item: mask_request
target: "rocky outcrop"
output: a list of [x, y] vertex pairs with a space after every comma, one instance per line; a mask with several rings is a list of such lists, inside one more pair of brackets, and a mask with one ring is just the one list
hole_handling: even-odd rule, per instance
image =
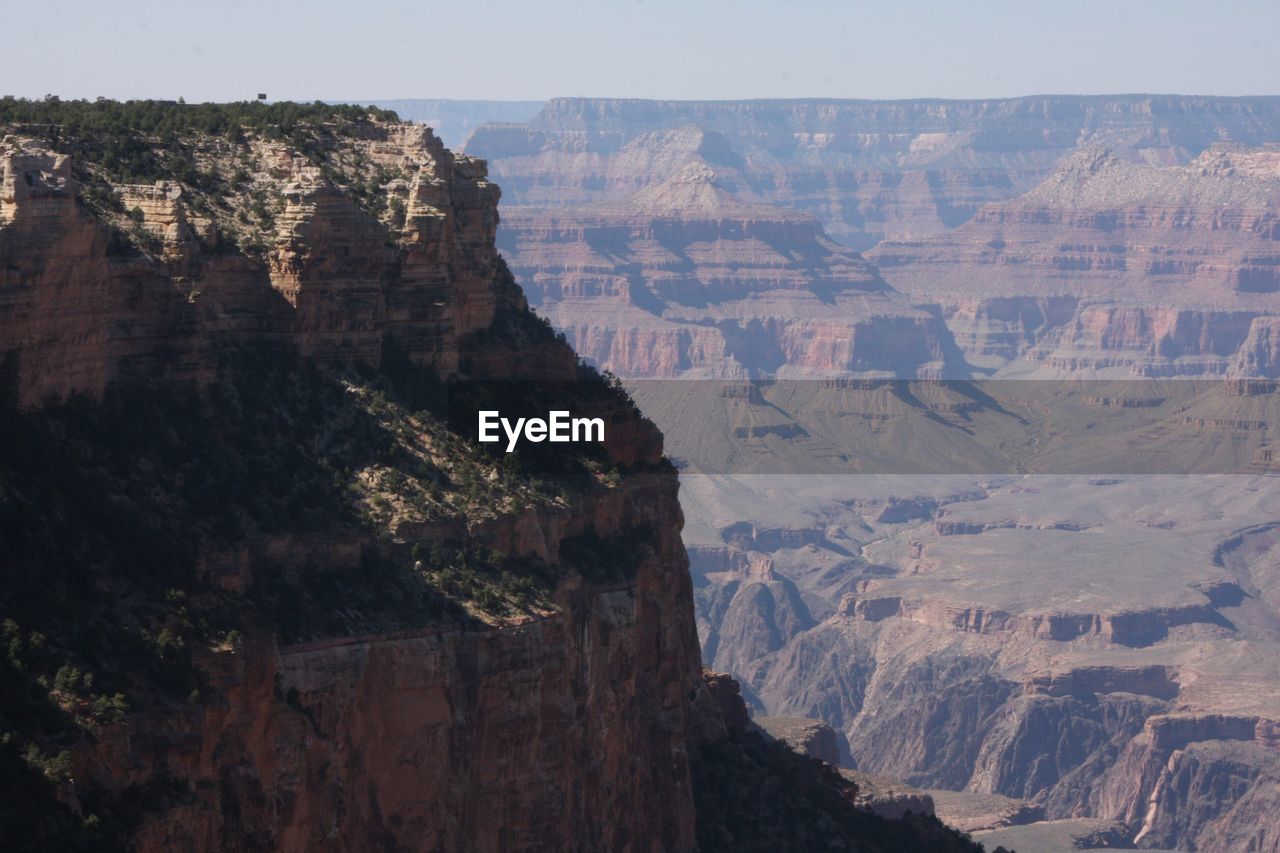
[[831, 848], [882, 851], [905, 849], [980, 850], [979, 846], [942, 825], [934, 816], [928, 796], [904, 795], [874, 787], [866, 794], [859, 786], [868, 779], [851, 771], [841, 771], [764, 733], [759, 727], [746, 725], [746, 709], [733, 678], [721, 673], [707, 673], [707, 685], [723, 709], [725, 719], [742, 722], [728, 726], [727, 735], [703, 745], [694, 764], [695, 795], [698, 801], [698, 839], [700, 849], [770, 850]]
[[[5, 259], [2, 338], [22, 354], [18, 391], [25, 404], [81, 390], [98, 396], [111, 378], [131, 375], [209, 378], [218, 347], [282, 341], [320, 362], [379, 365], [385, 348], [401, 350], [413, 361], [449, 373], [457, 370], [458, 340], [492, 324], [505, 271], [493, 246], [499, 190], [487, 181], [483, 162], [454, 157], [420, 125], [385, 128], [364, 152], [407, 176], [391, 191], [403, 193], [406, 219], [398, 237], [306, 160], [263, 144], [260, 156], [274, 155], [276, 164], [263, 181], [279, 194], [282, 207], [269, 232], [272, 243], [260, 256], [199, 251], [179, 187], [167, 182], [150, 188], [123, 187], [120, 197], [140, 215], [140, 227], [164, 242], [161, 264], [111, 250], [119, 239], [78, 201], [68, 157], [16, 141], [4, 158], [4, 194], [0, 251]], [[218, 227], [206, 220], [201, 228], [216, 243]]]
[[[858, 786], [858, 805], [870, 813], [890, 820], [900, 820], [910, 815], [936, 815], [934, 798], [931, 794], [896, 780], [859, 771], [843, 769], [840, 773]], [[950, 819], [946, 823], [968, 833], [970, 828]]]
[[841, 752], [847, 752], [847, 747], [841, 750], [840, 737], [834, 729], [819, 720], [803, 718], [758, 716], [752, 721], [772, 737], [783, 742], [799, 753], [819, 760], [833, 766], [841, 765]]
[[726, 730], [732, 734], [741, 734], [747, 730], [750, 724], [749, 713], [741, 695], [740, 685], [729, 674], [707, 671], [704, 676], [708, 691], [718, 707]]
[[[674, 468], [663, 459], [661, 436], [616, 386], [599, 377], [533, 315], [494, 245], [498, 195], [480, 160], [452, 155], [425, 129], [346, 107], [193, 107], [217, 132], [186, 126], [170, 142], [200, 164], [154, 186], [119, 183], [91, 137], [63, 141], [89, 158], [82, 163], [25, 137], [6, 136], [0, 197], [0, 423], [3, 427], [0, 558], [6, 659], [0, 672], [0, 775], [25, 792], [0, 809], [0, 846], [54, 849], [498, 850], [546, 848], [691, 851], [706, 837], [746, 850], [765, 837], [821, 838], [874, 851], [928, 842], [935, 849], [971, 850], [973, 845], [938, 823], [884, 823], [853, 808], [847, 783], [825, 767], [777, 750], [750, 731], [746, 706], [732, 677], [703, 677]], [[477, 398], [521, 405], [567, 405], [610, 424], [598, 447], [487, 455], [457, 414]], [[118, 119], [166, 105], [93, 104]], [[288, 132], [260, 121], [265, 109], [288, 113]], [[756, 789], [784, 792], [758, 808]]]

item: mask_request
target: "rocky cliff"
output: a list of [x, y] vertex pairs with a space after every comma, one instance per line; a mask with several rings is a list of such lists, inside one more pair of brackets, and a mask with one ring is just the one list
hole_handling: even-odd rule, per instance
[[[12, 793], [0, 809], [0, 836], [8, 849], [683, 849], [751, 846], [798, 831], [835, 847], [973, 849], [937, 822], [887, 822], [855, 811], [845, 782], [778, 760], [736, 728], [703, 682], [675, 481], [655, 428], [533, 315], [493, 244], [499, 194], [479, 160], [451, 155], [427, 129], [356, 107], [28, 102], [0, 102], [4, 132], [0, 224], [0, 341], [4, 380], [0, 560], [5, 661], [0, 670], [0, 773]], [[472, 440], [467, 413], [494, 401], [517, 408], [563, 406], [606, 418], [604, 444], [492, 454]], [[758, 791], [806, 787], [810, 796], [753, 803]], [[744, 836], [736, 815], [750, 806], [755, 836]]]
[[[191, 701], [185, 706], [138, 694], [129, 660], [103, 659], [66, 638], [65, 620], [92, 612], [91, 601], [42, 612], [16, 602], [12, 625], [21, 648], [41, 627], [71, 668], [119, 683], [128, 711], [80, 736], [61, 735], [71, 761], [59, 798], [79, 814], [167, 780], [181, 792], [128, 827], [138, 848], [366, 849], [371, 842], [431, 849], [507, 849], [561, 840], [574, 847], [691, 847], [695, 841], [687, 758], [691, 706], [700, 682], [673, 477], [661, 473], [658, 436], [603, 385], [575, 384], [584, 406], [607, 408], [618, 426], [604, 461], [636, 473], [611, 489], [586, 477], [551, 500], [520, 488], [521, 474], [485, 475], [499, 460], [466, 455], [408, 385], [377, 385], [396, 361], [402, 382], [489, 377], [579, 381], [575, 357], [532, 320], [493, 246], [498, 193], [477, 161], [455, 158], [422, 127], [359, 120], [320, 164], [258, 133], [222, 152], [227, 138], [190, 132], [184, 139], [209, 175], [228, 175], [224, 160], [245, 161], [246, 180], [275, 213], [242, 229], [238, 247], [228, 233], [244, 210], [177, 181], [119, 191], [137, 243], [113, 244], [112, 220], [87, 207], [77, 185], [111, 177], [90, 171], [78, 182], [70, 156], [10, 136], [4, 162], [2, 328], [30, 453], [56, 452], [56, 425], [73, 417], [61, 399], [83, 400], [78, 417], [107, 423], [125, 387], [146, 387], [139, 395], [196, 395], [189, 417], [209, 430], [214, 464], [268, 464], [275, 478], [296, 481], [323, 467], [338, 503], [303, 492], [298, 523], [273, 523], [254, 507], [272, 498], [231, 477], [199, 511], [200, 471], [183, 471], [183, 439], [158, 461], [144, 439], [164, 430], [192, 431], [151, 410], [142, 435], [89, 437], [83, 456], [110, 456], [101, 501], [123, 500], [133, 465], [182, 540], [182, 565], [165, 567], [186, 615], [126, 618], [110, 632], [168, 633], [190, 662]], [[565, 567], [574, 541], [604, 541], [645, 529], [645, 554], [622, 574], [590, 565], [539, 591], [523, 587], [514, 559]], [[319, 588], [356, 586], [375, 563], [394, 586], [411, 585], [426, 613], [383, 614], [376, 589], [328, 612]], [[356, 162], [377, 174], [401, 221], [386, 222], [360, 204], [341, 169]], [[271, 420], [281, 450], [251, 460], [243, 419]], [[14, 499], [76, 524], [65, 494], [35, 498], [21, 473]], [[130, 598], [148, 596], [106, 571], [91, 583]], [[9, 577], [39, 571], [13, 546], [4, 562]], [[235, 531], [206, 529], [206, 512], [236, 513]], [[55, 686], [52, 699], [68, 717], [76, 713], [76, 691]], [[200, 626], [214, 608], [229, 619], [220, 640]], [[458, 555], [416, 556], [445, 542], [460, 543]], [[329, 432], [330, 448], [316, 448], [309, 425]], [[276, 364], [301, 357], [297, 376]], [[367, 459], [362, 441], [384, 442]]]

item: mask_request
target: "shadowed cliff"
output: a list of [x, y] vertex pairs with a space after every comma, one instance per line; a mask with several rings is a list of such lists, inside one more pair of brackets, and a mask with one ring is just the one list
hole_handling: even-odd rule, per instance
[[[480, 161], [451, 155], [427, 130], [359, 107], [0, 102], [0, 352], [4, 352], [0, 455], [0, 616], [6, 660], [0, 664], [0, 775], [21, 792], [0, 810], [0, 835], [7, 849], [694, 849], [710, 821], [737, 828], [742, 777], [703, 773], [735, 741], [703, 681], [674, 469], [662, 458], [661, 437], [613, 382], [604, 380], [532, 314], [493, 245], [498, 194]], [[607, 420], [606, 441], [597, 445], [538, 446], [509, 455], [480, 447], [456, 412], [495, 396], [499, 405], [561, 407]], [[818, 790], [835, 849], [872, 834], [893, 850], [899, 829], [856, 812], [836, 781], [802, 774]], [[768, 814], [778, 833], [793, 832], [802, 814], [786, 799]], [[935, 826], [941, 849], [971, 849], [957, 834]]]

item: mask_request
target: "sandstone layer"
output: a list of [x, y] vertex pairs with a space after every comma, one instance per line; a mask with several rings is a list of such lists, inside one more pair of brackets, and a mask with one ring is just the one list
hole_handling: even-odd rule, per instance
[[783, 374], [842, 375], [852, 372], [886, 376], [940, 375], [953, 367], [947, 332], [934, 315], [916, 308], [892, 291], [861, 257], [829, 239], [816, 222], [800, 214], [740, 200], [726, 189], [719, 171], [692, 165], [668, 180], [608, 205], [570, 212], [517, 207], [506, 219], [499, 245], [533, 302], [583, 356], [626, 377], [687, 378], [728, 378]]
[[917, 300], [935, 302], [969, 363], [982, 370], [1017, 376], [1277, 376], [1273, 329], [1279, 305], [1275, 263], [1280, 211], [1280, 149], [1218, 145], [1183, 167], [1133, 164], [1107, 149], [1086, 149], [1069, 159], [1052, 177], [1020, 197], [983, 208], [956, 230], [923, 241], [886, 241], [871, 253], [888, 279]]

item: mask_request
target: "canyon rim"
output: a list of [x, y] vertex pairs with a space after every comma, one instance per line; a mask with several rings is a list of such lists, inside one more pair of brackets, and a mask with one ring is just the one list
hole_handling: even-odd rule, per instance
[[1187, 853], [1280, 853], [1280, 4], [1263, 0], [1083, 0], [1079, 3], [953, 2], [451, 0], [195, 5], [65, 0], [7, 7], [0, 63], [0, 851], [420, 851], [1030, 853], [1132, 849]]

